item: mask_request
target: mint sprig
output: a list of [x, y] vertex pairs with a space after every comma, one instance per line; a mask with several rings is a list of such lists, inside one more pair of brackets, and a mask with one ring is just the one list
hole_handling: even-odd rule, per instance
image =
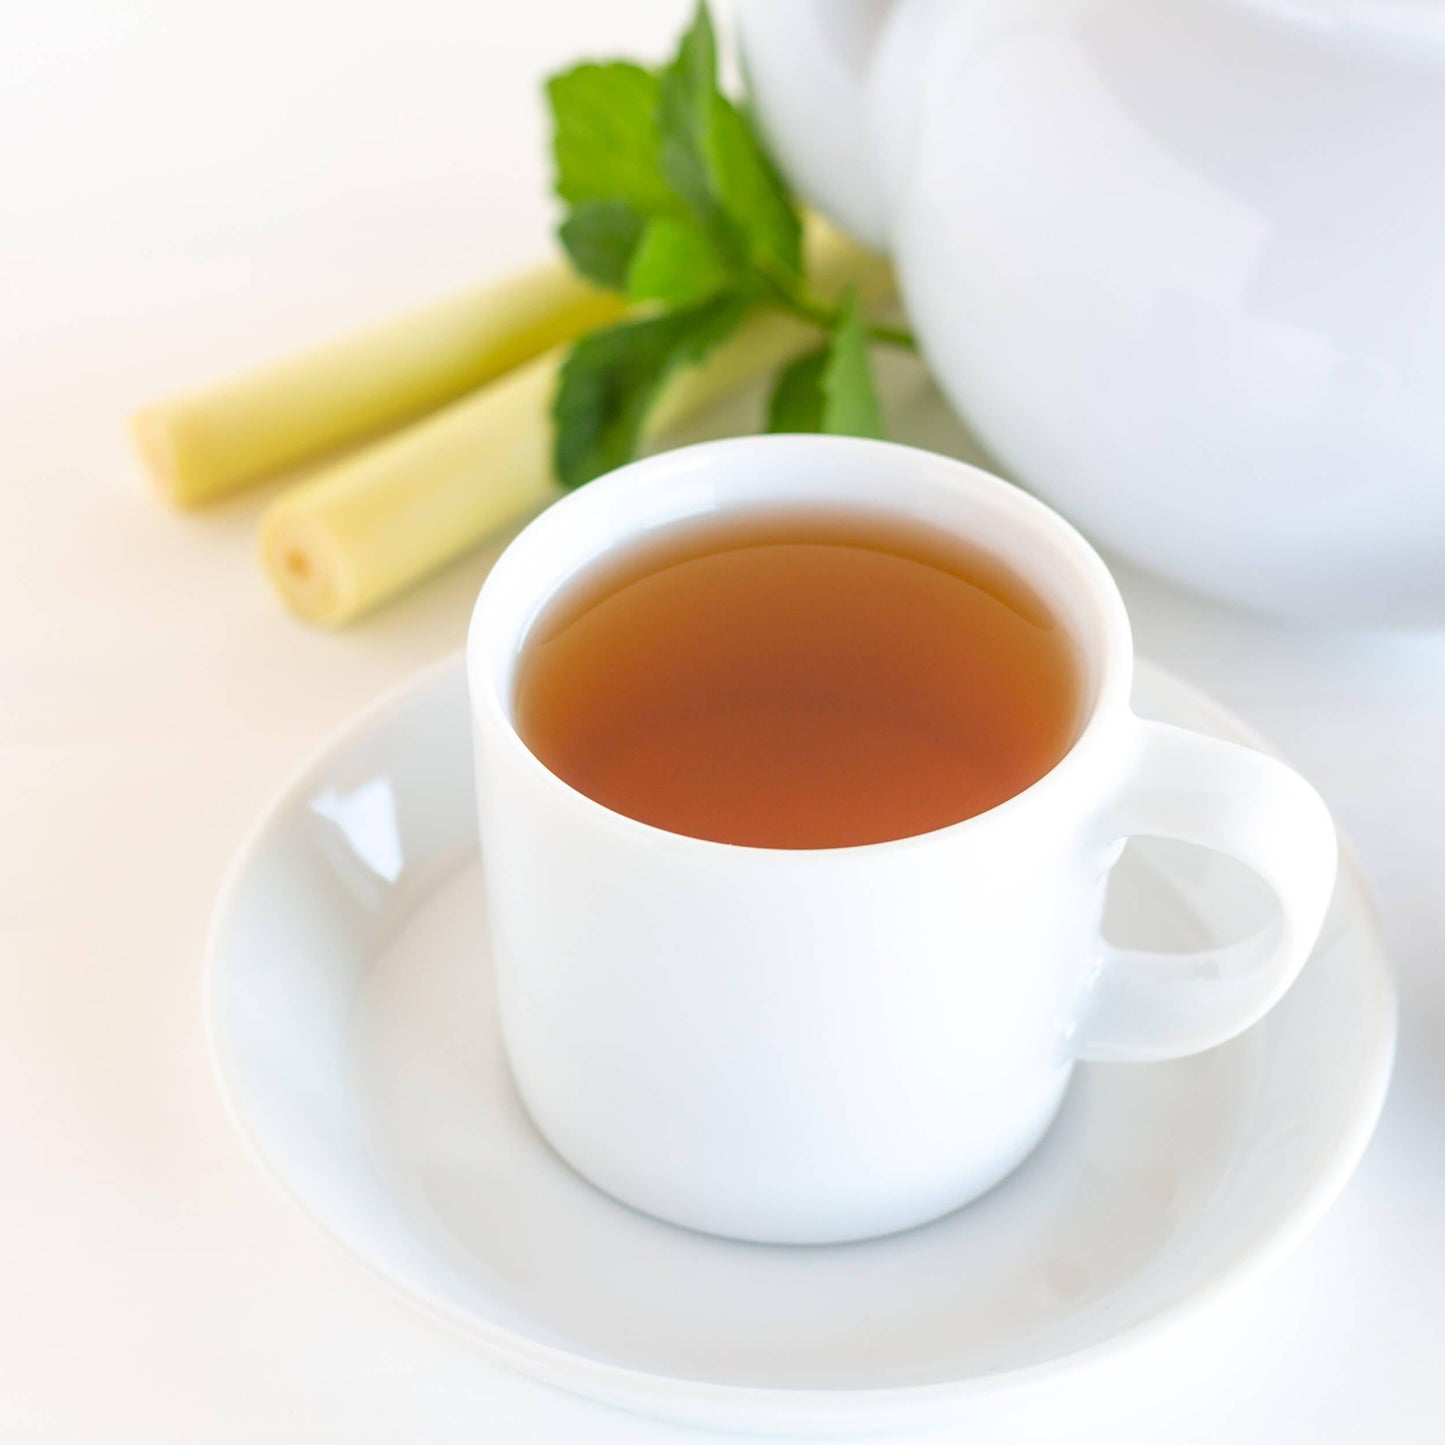
[[640, 447], [648, 414], [677, 369], [699, 362], [760, 307], [784, 311], [820, 327], [824, 343], [782, 370], [767, 415], [769, 430], [822, 430], [870, 436], [883, 434], [868, 350], [871, 340], [912, 346], [908, 333], [870, 326], [853, 296], [833, 306], [813, 294], [804, 273], [799, 210], [747, 116], [718, 86], [716, 37], [705, 0], [701, 1], [672, 61], [657, 72], [626, 61], [582, 64], [548, 81], [557, 193], [568, 209], [558, 236], [579, 273], [639, 304], [638, 314], [577, 341], [563, 367], [553, 411], [555, 471], [562, 485], [573, 488], [633, 458]]

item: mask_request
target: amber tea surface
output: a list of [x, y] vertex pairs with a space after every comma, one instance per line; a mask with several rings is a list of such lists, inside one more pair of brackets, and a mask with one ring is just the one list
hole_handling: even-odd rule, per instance
[[555, 599], [528, 636], [516, 679], [515, 712], [519, 733], [538, 759], [571, 786], [615, 811], [672, 832], [728, 843], [796, 850], [869, 844], [925, 833], [981, 813], [1035, 783], [1069, 751], [1082, 722], [1083, 680], [1075, 642], [1032, 587], [1001, 562], [940, 532], [875, 516], [805, 512], [755, 515], [690, 526], [611, 558]]

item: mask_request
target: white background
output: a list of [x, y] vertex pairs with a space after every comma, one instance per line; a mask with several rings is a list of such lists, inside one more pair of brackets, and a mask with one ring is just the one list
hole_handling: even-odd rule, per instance
[[[94, 1442], [666, 1441], [684, 1433], [590, 1406], [508, 1374], [365, 1279], [253, 1170], [228, 1128], [206, 1063], [198, 1004], [202, 936], [220, 875], [246, 824], [305, 749], [377, 692], [459, 643], [487, 558], [477, 557], [362, 625], [335, 636], [309, 630], [280, 611], [254, 564], [254, 523], [264, 492], [189, 518], [169, 513], [146, 491], [126, 448], [122, 423], [133, 405], [529, 260], [549, 244], [539, 76], [581, 54], [661, 53], [682, 19], [680, 0], [252, 0], [240, 6], [205, 0], [61, 0], [0, 8], [0, 1440]], [[1433, 1442], [1445, 1437], [1439, 1349], [1445, 1329], [1445, 638], [1318, 635], [1232, 614], [1123, 571], [1142, 651], [1209, 689], [1272, 737], [1323, 789], [1373, 883], [1402, 988], [1398, 1073], [1379, 1133], [1354, 1184], [1309, 1244], [1260, 1284], [1113, 1369], [957, 1434], [971, 1442]], [[922, 403], [904, 411], [903, 439], [945, 440]]]

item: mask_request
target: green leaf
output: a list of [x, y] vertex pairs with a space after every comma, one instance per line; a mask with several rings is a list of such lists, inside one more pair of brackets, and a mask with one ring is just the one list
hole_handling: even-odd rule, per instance
[[635, 301], [655, 300], [674, 306], [689, 306], [714, 295], [728, 286], [731, 274], [706, 234], [694, 222], [674, 217], [659, 217], [650, 222], [632, 258], [626, 281], [627, 295]]
[[707, 153], [713, 98], [717, 94], [715, 37], [706, 4], [700, 2], [690, 27], [683, 35], [676, 57], [660, 76], [657, 116], [662, 174], [674, 193], [684, 200], [726, 254], [733, 249], [732, 229], [714, 194]]
[[701, 2], [676, 56], [660, 78], [658, 118], [663, 176], [676, 194], [686, 203], [721, 257], [741, 277], [751, 270], [784, 288], [798, 277], [801, 264], [801, 223], [790, 196], [745, 115], [718, 89], [715, 37], [706, 4]]
[[589, 279], [614, 290], [627, 290], [627, 280], [646, 222], [626, 201], [583, 201], [558, 228], [558, 235], [573, 265]]
[[746, 302], [726, 295], [687, 309], [620, 323], [577, 341], [563, 367], [554, 405], [554, 465], [558, 482], [571, 489], [634, 458], [641, 443], [645, 421], [669, 377], [681, 366], [697, 363], [733, 330], [748, 308]]
[[824, 370], [829, 360], [829, 349], [826, 345], [796, 358], [779, 374], [769, 405], [766, 430], [773, 433], [813, 433], [822, 430], [825, 400], [822, 383]]
[[559, 236], [576, 269], [591, 280], [615, 290], [624, 290], [647, 224], [627, 202], [619, 200], [597, 200], [583, 203], [574, 208], [559, 229]]
[[714, 97], [707, 140], [707, 153], [713, 181], [721, 205], [742, 235], [750, 262], [765, 275], [784, 281], [796, 280], [801, 270], [801, 221], [788, 192], [747, 117], [727, 98], [719, 94]]
[[630, 62], [586, 63], [548, 79], [547, 92], [554, 120], [555, 192], [572, 207], [595, 200], [622, 200], [643, 215], [676, 210], [678, 202], [663, 172], [658, 126], [659, 78], [652, 72]]
[[870, 362], [866, 324], [855, 293], [851, 292], [843, 299], [839, 319], [829, 343], [827, 360], [821, 379], [824, 400], [821, 429], [826, 432], [881, 439], [885, 435]]
[[779, 375], [769, 404], [768, 427], [769, 432], [824, 432], [878, 438], [884, 435], [869, 355], [867, 326], [854, 294], [845, 297], [829, 340], [824, 346], [794, 359]]

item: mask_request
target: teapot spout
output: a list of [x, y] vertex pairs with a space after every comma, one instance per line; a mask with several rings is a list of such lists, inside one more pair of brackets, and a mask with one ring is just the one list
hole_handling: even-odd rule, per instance
[[878, 170], [869, 93], [875, 64], [899, 0], [734, 0], [744, 67], [759, 122], [789, 179], [805, 199], [867, 245], [885, 251], [888, 240], [886, 201]]

